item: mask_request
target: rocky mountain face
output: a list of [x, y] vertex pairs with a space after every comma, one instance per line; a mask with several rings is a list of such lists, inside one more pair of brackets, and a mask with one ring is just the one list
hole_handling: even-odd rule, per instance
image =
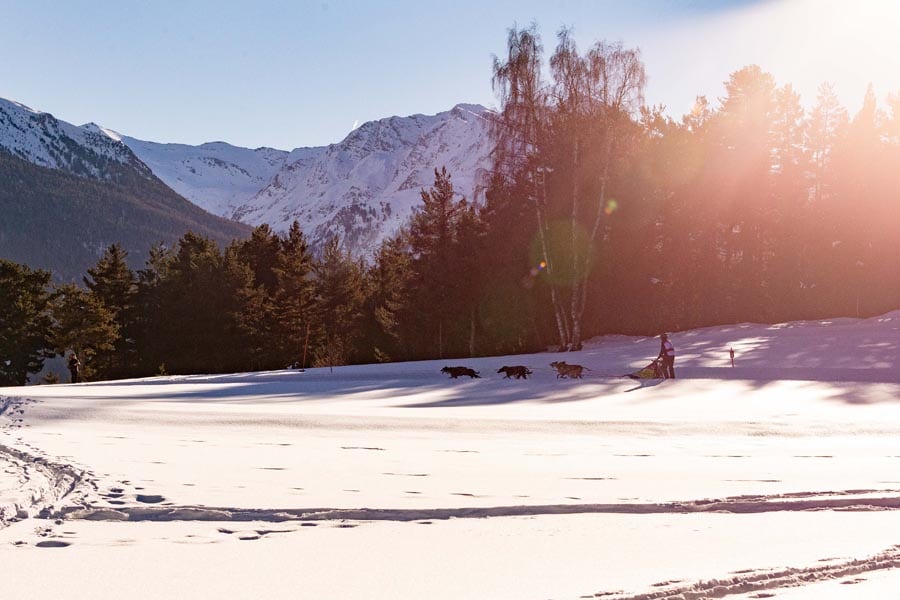
[[112, 243], [119, 242], [128, 252], [132, 268], [142, 267], [150, 248], [157, 243], [172, 244], [188, 231], [204, 234], [222, 245], [249, 234], [249, 227], [208, 213], [181, 197], [166, 185], [112, 132], [93, 124], [78, 127], [16, 103], [0, 99], [0, 215], [0, 257], [51, 271], [58, 280], [78, 281]]
[[339, 143], [324, 147], [298, 148], [289, 153], [268, 148], [242, 149], [219, 142], [194, 147], [146, 142], [126, 137], [121, 138], [161, 180], [193, 202], [215, 214], [254, 226], [267, 223], [277, 231], [286, 231], [296, 219], [315, 248], [336, 235], [356, 256], [369, 257], [384, 238], [396, 232], [408, 219], [414, 206], [421, 204], [420, 190], [432, 186], [435, 168], [448, 167], [456, 192], [474, 202], [483, 200], [483, 181], [489, 164], [488, 111], [483, 106], [462, 104], [440, 114], [388, 118], [363, 124]]
[[115, 134], [92, 123], [79, 127], [57, 119], [50, 114], [40, 112], [18, 103], [0, 98], [0, 149], [35, 165], [69, 172], [76, 175], [103, 180], [117, 180], [123, 176], [134, 175], [148, 179], [153, 177], [152, 173]]

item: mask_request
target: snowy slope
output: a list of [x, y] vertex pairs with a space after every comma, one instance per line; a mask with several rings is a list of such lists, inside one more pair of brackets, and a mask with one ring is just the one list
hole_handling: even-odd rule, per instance
[[267, 185], [284, 164], [289, 152], [268, 148], [249, 149], [233, 146], [224, 142], [213, 142], [195, 146], [180, 144], [164, 144], [123, 136], [123, 140], [134, 153], [163, 181], [176, 192], [200, 207], [214, 214], [228, 218], [234, 215], [235, 211]]
[[38, 111], [16, 102], [0, 98], [0, 148], [36, 165], [63, 170], [97, 179], [111, 179], [118, 168], [129, 167], [146, 177], [150, 177], [150, 171], [121, 140], [118, 135], [93, 123], [79, 127], [57, 119], [50, 114]]
[[480, 185], [490, 161], [485, 107], [462, 104], [440, 114], [388, 118], [363, 124], [341, 142], [325, 147], [298, 148], [289, 153], [269, 148], [245, 149], [218, 142], [194, 146], [148, 142], [124, 136], [123, 140], [169, 187], [209, 212], [255, 226], [266, 223], [282, 233], [297, 219], [314, 248], [336, 235], [357, 255], [370, 256], [381, 240], [395, 232], [408, 219], [413, 206], [420, 204], [420, 190], [432, 186], [435, 168], [448, 167], [457, 192], [471, 200], [483, 201]]
[[434, 180], [434, 170], [445, 166], [451, 174], [456, 193], [475, 201], [483, 201], [483, 178], [489, 163], [490, 146], [487, 134], [487, 110], [481, 106], [460, 104], [449, 111], [429, 116], [393, 117], [363, 124], [340, 143], [323, 148], [302, 148], [294, 150], [271, 183], [232, 215], [240, 221], [253, 225], [267, 223], [277, 230], [284, 232], [296, 218], [315, 246], [336, 235], [354, 252], [361, 255], [370, 255], [381, 240], [393, 233], [407, 221], [413, 207], [421, 203], [420, 190], [429, 188]]
[[[636, 381], [614, 376], [644, 365], [659, 349], [658, 339], [623, 336], [600, 337], [564, 359], [590, 367], [584, 380], [557, 379], [548, 365], [559, 353], [454, 360], [480, 370], [481, 379], [447, 380], [438, 361], [207, 376], [174, 376], [112, 382], [0, 389], [0, 505], [31, 517], [0, 528], [0, 549], [16, 567], [0, 577], [4, 592], [14, 598], [228, 597], [381, 599], [430, 598], [669, 600], [712, 598], [889, 598], [900, 584], [900, 482], [896, 476], [900, 446], [900, 310], [876, 318], [809, 321], [777, 325], [739, 324], [675, 333], [677, 380]], [[535, 372], [528, 380], [506, 380], [495, 370], [511, 364], [528, 364]], [[33, 518], [44, 507], [51, 518]]]

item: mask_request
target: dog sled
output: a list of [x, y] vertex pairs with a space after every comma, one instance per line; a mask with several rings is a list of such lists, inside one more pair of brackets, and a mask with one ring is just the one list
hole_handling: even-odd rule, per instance
[[650, 364], [632, 373], [626, 375], [626, 377], [637, 380], [648, 379], [664, 379], [665, 376], [661, 359], [654, 359]]

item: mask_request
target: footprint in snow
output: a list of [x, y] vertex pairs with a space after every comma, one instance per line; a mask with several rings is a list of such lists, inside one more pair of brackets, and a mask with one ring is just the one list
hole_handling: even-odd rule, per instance
[[70, 546], [72, 543], [63, 541], [56, 540], [44, 540], [36, 543], [35, 546], [41, 548], [61, 548]]
[[139, 502], [149, 504], [154, 504], [163, 502], [166, 499], [160, 495], [150, 495], [138, 494], [135, 499]]

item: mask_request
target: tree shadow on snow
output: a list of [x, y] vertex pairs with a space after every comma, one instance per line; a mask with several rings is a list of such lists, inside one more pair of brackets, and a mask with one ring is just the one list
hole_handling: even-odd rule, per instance
[[[663, 380], [633, 381], [623, 376], [647, 365], [660, 349], [658, 337], [608, 336], [589, 341], [582, 351], [563, 353], [549, 352], [515, 356], [421, 361], [416, 362], [214, 375], [189, 375], [91, 383], [84, 386], [65, 386], [72, 399], [109, 400], [136, 399], [148, 401], [251, 404], [260, 403], [299, 404], [309, 401], [346, 400], [360, 401], [397, 399], [389, 406], [416, 409], [528, 403], [550, 403], [590, 401], [604, 402], [608, 396], [630, 391], [629, 403], [654, 402], [664, 390], [669, 397], [680, 388], [690, 391], [686, 382], [701, 380], [706, 391], [718, 381], [741, 381], [753, 392], [786, 381], [825, 385], [819, 392], [825, 400], [855, 404], [900, 401], [900, 393], [872, 393], [872, 384], [900, 384], [900, 311], [868, 320], [842, 319], [790, 323], [781, 325], [739, 324], [672, 333], [678, 356], [675, 364], [677, 379], [657, 388]], [[584, 380], [558, 379], [548, 363], [557, 359], [587, 367]], [[451, 379], [440, 372], [442, 366], [465, 365], [480, 371], [480, 379]], [[506, 379], [496, 372], [502, 365], [526, 365], [535, 372], [528, 380]], [[735, 349], [735, 365], [732, 369], [729, 351]]]

